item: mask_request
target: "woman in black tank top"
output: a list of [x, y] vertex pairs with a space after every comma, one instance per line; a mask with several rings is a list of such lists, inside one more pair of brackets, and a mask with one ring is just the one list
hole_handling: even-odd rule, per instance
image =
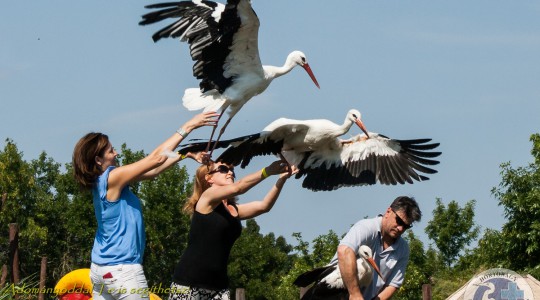
[[[287, 179], [298, 171], [296, 167], [288, 165], [285, 161], [276, 161], [261, 170], [246, 176], [235, 183], [235, 175], [233, 167], [219, 162], [212, 162], [208, 165], [202, 165], [198, 168], [196, 173], [193, 193], [184, 207], [184, 211], [192, 216], [188, 245], [174, 271], [169, 300], [186, 299], [200, 300], [209, 299], [230, 299], [230, 293], [228, 289], [227, 263], [232, 246], [241, 233], [241, 220], [252, 218], [270, 211], [277, 199]], [[236, 197], [243, 194], [269, 176], [279, 174], [279, 178], [262, 200], [249, 202], [244, 204], [236, 204]]]

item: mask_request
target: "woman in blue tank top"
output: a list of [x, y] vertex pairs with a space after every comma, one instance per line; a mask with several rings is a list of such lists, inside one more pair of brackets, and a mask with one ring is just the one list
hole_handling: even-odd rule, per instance
[[[231, 248], [241, 232], [240, 220], [249, 219], [270, 211], [277, 199], [287, 179], [298, 171], [296, 167], [288, 165], [285, 161], [276, 161], [261, 170], [246, 176], [235, 182], [235, 175], [233, 167], [220, 162], [210, 162], [209, 166], [203, 165], [198, 168], [196, 173], [193, 193], [183, 210], [192, 216], [188, 244], [174, 272], [169, 300], [187, 299], [192, 300], [230, 300], [230, 293], [228, 289], [227, 264]], [[236, 204], [236, 197], [243, 194], [271, 175], [280, 175], [276, 182], [262, 200], [249, 202], [244, 204]]]
[[145, 233], [140, 200], [129, 188], [130, 183], [153, 178], [169, 167], [186, 157], [201, 161], [204, 153], [189, 153], [185, 155], [169, 155], [192, 130], [202, 126], [210, 126], [215, 125], [218, 114], [210, 112], [197, 115], [183, 125], [176, 132], [144, 158], [134, 163], [123, 166], [117, 166], [117, 158], [118, 154], [110, 142], [107, 135], [100, 133], [88, 133], [79, 140], [74, 149], [73, 156], [73, 166], [75, 178], [81, 187], [92, 190], [94, 207], [98, 226], [91, 255], [92, 262], [90, 275], [93, 285], [93, 300], [123, 299], [135, 300], [148, 298], [148, 288], [142, 267], [142, 262], [145, 246]]

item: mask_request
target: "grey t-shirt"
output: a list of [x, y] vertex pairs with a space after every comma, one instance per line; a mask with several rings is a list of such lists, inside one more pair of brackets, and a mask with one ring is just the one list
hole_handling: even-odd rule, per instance
[[[345, 237], [341, 240], [340, 245], [344, 245], [349, 247], [356, 253], [358, 252], [360, 245], [366, 245], [370, 247], [373, 253], [373, 257], [381, 272], [385, 281], [384, 281], [374, 272], [374, 279], [369, 287], [362, 292], [365, 299], [371, 299], [376, 296], [385, 284], [398, 288], [402, 285], [404, 278], [406, 268], [409, 258], [409, 244], [401, 237], [392, 245], [383, 251], [381, 234], [382, 214], [375, 218], [361, 220], [354, 224]], [[330, 263], [330, 264], [337, 263], [337, 251]]]

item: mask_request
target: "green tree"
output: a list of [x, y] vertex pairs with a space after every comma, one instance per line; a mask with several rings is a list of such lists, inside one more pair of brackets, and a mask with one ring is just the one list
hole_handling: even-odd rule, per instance
[[504, 268], [511, 269], [510, 263], [506, 258], [504, 246], [505, 245], [504, 238], [501, 232], [493, 229], [486, 229], [479, 240], [476, 248], [470, 250], [467, 254], [462, 257], [456, 265], [456, 269], [463, 270], [471, 269], [474, 273], [478, 273], [484, 270], [492, 268]]
[[[15, 143], [11, 140], [7, 139], [3, 151], [0, 151], [0, 194], [5, 195], [6, 199], [0, 215], [0, 223], [3, 226], [2, 233], [7, 232], [7, 224], [12, 223], [17, 223], [24, 228], [28, 222], [27, 217], [35, 212], [36, 206], [36, 202], [37, 186], [33, 175], [33, 171], [31, 165], [23, 160], [23, 153], [19, 151]], [[2, 234], [3, 242], [7, 241], [6, 234]]]
[[[34, 176], [34, 170], [31, 164], [23, 160], [23, 153], [19, 151], [15, 143], [11, 140], [7, 139], [3, 151], [0, 151], [0, 194], [5, 195], [6, 200], [1, 209], [0, 214], [0, 223], [2, 226], [0, 236], [0, 245], [8, 245], [9, 231], [8, 224], [13, 223], [17, 223], [19, 228], [19, 244], [20, 248], [19, 252], [21, 272], [22, 277], [35, 271], [35, 268], [30, 267], [41, 250], [40, 245], [46, 240], [47, 230], [39, 224], [39, 208], [43, 206], [39, 201], [39, 196], [44, 194]], [[8, 247], [1, 247], [0, 264], [8, 264]]]
[[187, 245], [190, 222], [190, 218], [181, 211], [184, 204], [191, 192], [191, 184], [185, 167], [175, 165], [151, 181], [146, 181], [141, 184], [140, 197], [145, 200], [143, 210], [146, 229], [147, 242], [144, 260], [144, 266], [149, 286], [156, 286], [169, 287], [175, 266]]
[[[0, 224], [17, 223], [19, 227], [19, 251], [21, 276], [26, 277], [39, 273], [41, 258], [46, 255], [48, 262], [48, 273], [52, 275], [47, 277], [47, 286], [53, 286], [58, 279], [69, 270], [77, 267], [88, 266], [89, 257], [88, 246], [88, 241], [79, 241], [94, 225], [85, 226], [85, 222], [93, 218], [92, 209], [86, 210], [82, 207], [74, 205], [77, 199], [81, 198], [76, 190], [73, 178], [61, 172], [61, 166], [57, 163], [44, 152], [40, 154], [39, 158], [29, 163], [23, 160], [22, 152], [19, 152], [15, 143], [8, 139], [3, 151], [0, 151], [0, 194], [6, 194], [6, 202], [0, 212]], [[0, 235], [0, 243], [6, 246], [8, 235], [8, 226], [2, 228]], [[7, 263], [7, 247], [1, 247], [0, 264]]]
[[540, 277], [540, 155], [540, 134], [534, 134], [529, 138], [533, 145], [531, 151], [534, 161], [527, 166], [514, 168], [508, 162], [501, 165], [501, 172], [502, 180], [498, 187], [492, 189], [492, 194], [499, 199], [499, 205], [503, 205], [505, 216], [508, 221], [503, 226], [499, 241], [498, 251], [504, 256], [504, 262], [507, 262], [509, 268], [516, 271], [521, 270], [526, 270]]
[[58, 241], [66, 241], [58, 245], [63, 246], [58, 250], [63, 255], [57, 257], [60, 266], [58, 279], [70, 271], [81, 268], [89, 268], [89, 264], [91, 257], [91, 251], [97, 226], [94, 211], [92, 196], [90, 191], [80, 189], [73, 176], [71, 163], [66, 166], [66, 173], [63, 173], [58, 179], [56, 186], [58, 193], [56, 197], [67, 204], [64, 210], [57, 219], [62, 220], [65, 224], [64, 230], [58, 234]]
[[35, 181], [39, 187], [36, 202], [36, 211], [34, 215], [28, 216], [29, 224], [25, 229], [29, 235], [25, 240], [29, 244], [22, 244], [20, 248], [24, 251], [30, 250], [34, 253], [28, 253], [28, 257], [33, 257], [32, 265], [39, 266], [41, 256], [46, 256], [48, 260], [48, 269], [53, 279], [57, 279], [64, 274], [76, 268], [88, 267], [88, 263], [90, 256], [90, 247], [93, 236], [92, 232], [95, 224], [89, 193], [79, 190], [71, 174], [71, 165], [66, 165], [67, 172], [61, 172], [61, 165], [48, 156], [44, 151], [37, 160], [32, 160], [31, 164], [34, 174]]
[[477, 238], [480, 228], [474, 222], [474, 214], [475, 200], [468, 201], [462, 209], [456, 201], [451, 201], [446, 208], [439, 197], [437, 200], [436, 207], [433, 211], [433, 219], [429, 221], [425, 231], [430, 239], [434, 241], [439, 251], [446, 266], [450, 267], [452, 263], [456, 261], [461, 251], [473, 241]]
[[432, 263], [428, 263], [423, 243], [415, 236], [413, 231], [411, 229], [404, 238], [409, 242], [410, 252], [410, 256], [406, 271], [406, 275], [404, 283], [394, 298], [397, 300], [414, 300], [422, 298], [422, 285], [430, 283], [430, 278], [434, 271], [431, 269]]
[[298, 299], [300, 290], [293, 283], [298, 276], [303, 273], [312, 269], [328, 264], [336, 252], [339, 242], [339, 238], [335, 232], [331, 230], [326, 234], [315, 237], [310, 246], [310, 243], [303, 240], [301, 233], [293, 233], [293, 237], [297, 240], [298, 245], [294, 246], [293, 249], [295, 253], [290, 256], [291, 260], [292, 268], [286, 275], [282, 277], [276, 292], [277, 299]]
[[270, 233], [266, 235], [259, 233], [260, 228], [254, 219], [246, 220], [246, 225], [240, 237], [232, 248], [228, 266], [231, 289], [241, 288], [245, 288], [248, 299], [282, 299], [276, 289], [278, 287], [282, 277], [287, 275], [292, 267], [290, 253], [293, 249], [291, 245], [287, 244], [283, 237], [275, 238], [274, 234]]

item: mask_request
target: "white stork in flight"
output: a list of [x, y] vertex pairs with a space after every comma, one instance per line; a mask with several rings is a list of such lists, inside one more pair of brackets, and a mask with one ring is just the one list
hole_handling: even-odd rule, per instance
[[[247, 101], [253, 97], [265, 91], [273, 79], [288, 73], [296, 66], [303, 67], [318, 88], [319, 85], [303, 53], [299, 51], [293, 51], [288, 56], [282, 67], [262, 65], [259, 55], [258, 42], [259, 20], [255, 12], [252, 8], [250, 0], [228, 0], [226, 5], [210, 1], [193, 0], [189, 1], [173, 2], [148, 5], [146, 8], [159, 10], [143, 15], [140, 25], [152, 24], [168, 18], [179, 19], [171, 24], [156, 32], [152, 37], [155, 42], [166, 37], [178, 38], [189, 43], [191, 56], [195, 63], [193, 67], [193, 75], [200, 80], [199, 88], [187, 88], [183, 97], [183, 105], [189, 110], [200, 110], [221, 112], [218, 121], [226, 110], [230, 117], [222, 127], [216, 141], [217, 143], [231, 120]], [[216, 128], [217, 122], [206, 148], [208, 150]]]
[[[254, 156], [267, 155], [282, 155], [291, 164], [295, 165], [300, 169], [295, 178], [305, 177], [302, 186], [313, 191], [329, 191], [347, 186], [370, 185], [378, 183], [386, 185], [402, 184], [428, 180], [429, 178], [418, 173], [434, 174], [438, 172], [428, 167], [440, 163], [434, 159], [442, 153], [429, 151], [439, 146], [439, 143], [429, 143], [432, 139], [420, 139], [402, 140], [392, 139], [380, 134], [368, 132], [361, 120], [361, 113], [352, 108], [347, 114], [342, 126], [325, 119], [305, 120], [296, 120], [281, 118], [266, 126], [262, 132], [229, 140], [218, 141], [217, 148], [228, 148], [216, 159], [244, 168]], [[188, 152], [202, 151], [206, 142], [196, 142], [183, 146], [179, 153], [184, 154]], [[347, 133], [354, 123], [365, 133], [346, 139], [338, 138]]]
[[[346, 287], [343, 282], [338, 264], [336, 263], [315, 269], [304, 273], [298, 276], [294, 282], [294, 284], [300, 287], [306, 287], [314, 283], [304, 294], [301, 300], [316, 300], [323, 299], [327, 300], [334, 299], [348, 299], [349, 295]], [[361, 289], [367, 287], [373, 281], [373, 270], [384, 280], [380, 271], [373, 258], [372, 251], [367, 245], [361, 245], [358, 251], [359, 257], [357, 260], [357, 267], [358, 281]]]

